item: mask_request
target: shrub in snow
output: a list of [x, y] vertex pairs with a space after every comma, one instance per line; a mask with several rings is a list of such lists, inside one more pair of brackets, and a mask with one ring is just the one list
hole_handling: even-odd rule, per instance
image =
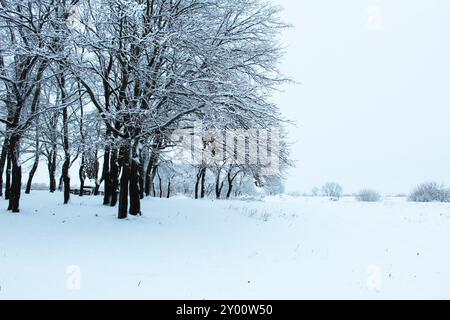
[[[47, 184], [43, 183], [32, 183], [31, 189], [34, 190], [48, 190], [49, 188], [49, 186]], [[25, 187], [24, 185], [23, 187]]]
[[320, 192], [320, 191], [318, 187], [314, 187], [313, 186], [312, 191], [311, 193], [313, 197], [315, 197], [319, 196]]
[[343, 191], [343, 189], [339, 184], [334, 182], [329, 182], [331, 183], [327, 183], [322, 187], [322, 191], [325, 196], [330, 197], [335, 199], [339, 199], [342, 195]]
[[434, 182], [425, 183], [418, 186], [413, 190], [409, 196], [409, 200], [415, 202], [450, 202], [450, 190], [446, 188], [442, 185], [440, 185]]
[[294, 198], [298, 198], [303, 196], [304, 195], [297, 191], [293, 192], [289, 192], [288, 195], [289, 196], [290, 196]]
[[364, 202], [377, 202], [381, 200], [381, 197], [379, 193], [374, 190], [368, 189], [363, 189], [356, 195], [356, 199], [359, 201]]

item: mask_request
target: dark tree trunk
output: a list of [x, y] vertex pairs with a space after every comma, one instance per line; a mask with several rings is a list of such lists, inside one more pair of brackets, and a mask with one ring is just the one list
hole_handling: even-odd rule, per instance
[[93, 193], [94, 196], [98, 196], [99, 194], [100, 185], [101, 185], [103, 178], [103, 176], [99, 179], [98, 173], [99, 169], [98, 153], [98, 149], [96, 149], [95, 152], [95, 174], [94, 172], [95, 187]]
[[130, 153], [129, 146], [121, 147], [120, 158], [122, 166], [120, 184], [119, 200], [118, 217], [119, 219], [123, 219], [127, 218], [128, 204], [128, 194], [130, 178]]
[[93, 193], [94, 196], [98, 196], [100, 192], [99, 190], [102, 182], [103, 180], [103, 178], [98, 179], [98, 175], [95, 180], [95, 187]]
[[141, 214], [140, 203], [139, 180], [139, 168], [138, 170], [139, 165], [133, 160], [131, 160], [130, 179], [129, 191], [130, 193], [129, 198], [130, 196], [130, 207], [129, 211], [130, 215], [135, 215], [133, 216], [139, 215]]
[[198, 172], [196, 176], [195, 191], [194, 190], [195, 194], [195, 199], [198, 199], [199, 197], [199, 187], [201, 176], [201, 172], [202, 171]]
[[63, 186], [64, 182], [63, 178], [63, 174], [62, 173], [59, 179], [58, 187], [58, 191], [61, 191], [59, 192], [63, 191]]
[[154, 147], [151, 151], [151, 153], [148, 164], [147, 165], [145, 176], [145, 195], [148, 196], [152, 193], [152, 189], [153, 183], [157, 168], [157, 166], [159, 158], [159, 154], [161, 146], [161, 137], [162, 136], [158, 135], [155, 138], [154, 143]]
[[5, 200], [9, 200], [10, 199], [11, 187], [11, 154], [8, 150], [7, 161], [6, 171], [5, 190]]
[[37, 124], [35, 135], [36, 133], [35, 140], [35, 160], [31, 169], [29, 173], [29, 175], [26, 187], [25, 193], [28, 194], [31, 192], [32, 181], [39, 164], [40, 151], [39, 136], [39, 127]]
[[145, 195], [148, 196], [152, 194], [153, 188], [153, 184], [154, 178], [156, 174], [158, 165], [157, 164], [158, 160], [158, 156], [153, 151], [147, 166], [145, 178]]
[[64, 204], [68, 203], [70, 199], [70, 177], [69, 173], [71, 157], [70, 153], [69, 144], [69, 132], [68, 115], [67, 96], [65, 86], [65, 76], [64, 71], [62, 66], [60, 66], [60, 79], [61, 99], [61, 103], [63, 107], [62, 113], [63, 121], [63, 136], [64, 156], [65, 154], [64, 161], [62, 171], [62, 175], [64, 186]]
[[82, 155], [81, 165], [79, 169], [80, 188], [79, 192], [79, 196], [81, 197], [83, 196], [83, 192], [85, 183], [85, 157], [86, 156]]
[[102, 178], [104, 183], [104, 194], [103, 205], [110, 205], [111, 201], [111, 185], [110, 164], [110, 148], [107, 144], [107, 146], [105, 146], [103, 164], [102, 174]]
[[52, 150], [50, 155], [49, 156], [48, 162], [49, 182], [49, 189], [50, 193], [54, 193], [56, 190], [56, 158], [57, 154], [56, 147], [53, 147], [53, 150]]
[[9, 145], [8, 139], [5, 139], [2, 149], [0, 157], [0, 197], [3, 196], [3, 175], [7, 158], [8, 150], [8, 143]]
[[152, 186], [151, 192], [155, 198], [156, 194], [156, 193], [154, 181], [155, 177], [157, 174], [159, 169], [159, 165], [157, 164], [156, 163], [153, 167], [151, 175], [151, 188]]
[[12, 169], [11, 178], [11, 184], [8, 209], [15, 213], [20, 212], [19, 207], [21, 191], [21, 181], [22, 175], [21, 166], [19, 160], [19, 149], [18, 151], [19, 146], [18, 144], [19, 138], [12, 138], [10, 143], [10, 147], [9, 149]]
[[18, 165], [18, 159], [14, 159], [14, 161], [12, 164], [12, 174], [11, 191], [11, 195], [9, 200], [10, 202], [10, 207], [13, 213], [17, 213], [20, 211], [19, 208], [20, 199], [21, 191], [21, 183], [22, 173], [21, 166]]
[[224, 183], [224, 182], [220, 180], [220, 172], [219, 170], [216, 176], [215, 191], [216, 195], [216, 199], [220, 199]]
[[139, 196], [141, 200], [145, 198], [144, 185], [144, 167], [142, 159], [141, 158], [141, 162], [138, 164], [139, 182]]
[[205, 196], [205, 184], [206, 172], [206, 168], [204, 168], [202, 173], [201, 180], [201, 198], [203, 199]]
[[69, 202], [70, 198], [70, 178], [69, 174], [70, 160], [70, 156], [66, 156], [62, 169], [62, 177], [64, 189], [64, 204], [66, 204]]
[[[100, 167], [98, 159], [98, 150], [96, 147], [94, 154], [94, 160], [95, 158], [94, 167], [94, 172], [91, 172], [89, 174], [92, 176], [90, 177], [88, 175], [88, 178], [93, 178], [94, 179], [95, 187], [94, 186], [93, 194], [94, 196], [98, 196], [99, 194], [99, 190], [103, 179], [103, 175], [102, 175], [99, 180], [99, 167]], [[93, 177], [92, 174], [92, 173], [93, 173]]]
[[112, 207], [116, 206], [118, 199], [118, 194], [119, 174], [119, 170], [117, 154], [117, 150], [116, 148], [112, 148], [111, 152], [110, 171], [110, 187], [111, 197], [110, 206]]
[[162, 180], [161, 175], [160, 177], [158, 173], [159, 185], [159, 197], [162, 198], [163, 196], [163, 191]]
[[227, 175], [228, 188], [226, 197], [228, 200], [231, 196], [232, 191], [233, 187], [234, 178], [232, 177], [230, 171]]
[[[83, 198], [85, 181], [87, 175], [90, 180], [92, 178], [92, 174], [91, 170], [94, 168], [88, 168], [88, 174], [86, 171], [86, 150], [84, 149], [81, 152], [81, 163], [78, 174], [79, 174], [80, 185], [78, 195]], [[84, 110], [81, 90], [79, 81], [77, 83], [79, 95], [78, 98], [80, 111], [79, 124], [80, 125], [79, 129], [81, 140], [81, 144], [84, 148], [85, 142], [84, 121], [83, 123], [84, 117]], [[95, 175], [95, 182], [97, 187], [98, 166], [94, 163]], [[69, 146], [67, 138], [67, 144], [65, 138], [64, 145], [65, 149]], [[97, 152], [95, 152], [95, 161], [97, 161]], [[63, 119], [67, 122], [66, 118]], [[70, 194], [70, 187], [69, 192]], [[63, 128], [66, 129], [66, 127]]]
[[203, 199], [205, 196], [205, 181], [206, 171], [206, 167], [201, 167], [198, 172], [196, 176], [195, 191], [195, 199], [198, 199], [199, 197]]
[[147, 167], [145, 175], [145, 195], [148, 196], [150, 195], [151, 191], [151, 186], [152, 182], [150, 178], [151, 177], [152, 165], [151, 156], [149, 162], [147, 165]]
[[25, 192], [26, 194], [30, 194], [31, 190], [32, 182], [34, 175], [38, 167], [39, 162], [39, 158], [37, 155], [36, 158], [32, 168], [31, 169], [29, 173], [29, 175], [27, 183]]
[[167, 189], [167, 197], [169, 200], [171, 193], [171, 179], [169, 178]]

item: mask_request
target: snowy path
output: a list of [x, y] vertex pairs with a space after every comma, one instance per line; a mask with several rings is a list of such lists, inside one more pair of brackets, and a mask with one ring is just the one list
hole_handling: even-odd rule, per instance
[[[115, 219], [116, 210], [98, 205], [100, 198], [74, 197], [69, 207], [61, 204], [62, 195], [37, 192], [22, 198], [23, 214], [15, 215], [4, 210], [7, 202], [1, 201], [0, 221], [0, 299], [19, 298], [73, 298], [202, 299], [363, 298], [446, 298], [450, 298], [450, 204], [412, 204], [400, 199], [388, 199], [381, 203], [358, 203], [348, 198], [336, 203], [320, 198], [272, 198], [262, 202], [194, 200], [181, 198], [171, 199], [148, 199], [143, 202], [144, 216], [121, 221]], [[71, 282], [80, 271], [80, 290], [69, 290], [66, 283]]]

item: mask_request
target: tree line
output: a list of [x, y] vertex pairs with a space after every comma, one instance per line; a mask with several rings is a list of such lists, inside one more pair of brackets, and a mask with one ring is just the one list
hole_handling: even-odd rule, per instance
[[[284, 131], [286, 121], [270, 98], [277, 86], [287, 81], [277, 68], [283, 50], [278, 41], [280, 31], [288, 26], [279, 19], [279, 7], [257, 0], [0, 0], [0, 115], [2, 147], [0, 158], [0, 192], [8, 201], [8, 210], [19, 213], [23, 176], [23, 163], [31, 163], [26, 182], [25, 193], [31, 192], [33, 178], [41, 163], [45, 162], [48, 171], [49, 191], [62, 190], [65, 204], [69, 202], [71, 194], [71, 178], [69, 171], [78, 165], [81, 195], [86, 180], [95, 181], [94, 193], [99, 194], [102, 185], [103, 204], [118, 208], [118, 218], [141, 214], [140, 201], [146, 196], [170, 196], [171, 190], [201, 198], [211, 194], [229, 198], [239, 183], [277, 188], [281, 183], [283, 169], [291, 164]], [[277, 158], [277, 170], [268, 174], [264, 169], [267, 164], [259, 161], [266, 153]], [[176, 158], [176, 148], [189, 153], [188, 157]], [[195, 153], [187, 141], [200, 141]], [[244, 149], [243, 155], [239, 154], [239, 145]], [[200, 129], [196, 130], [196, 123], [201, 123]], [[272, 149], [274, 139], [277, 147]], [[176, 134], [181, 130], [187, 134]]]

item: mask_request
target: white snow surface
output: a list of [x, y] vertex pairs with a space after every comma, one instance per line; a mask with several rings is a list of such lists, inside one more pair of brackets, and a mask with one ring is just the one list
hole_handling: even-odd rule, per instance
[[[31, 195], [23, 195], [21, 201], [22, 213], [16, 214], [5, 211], [6, 202], [2, 200], [0, 214], [0, 299], [281, 299], [450, 299], [450, 204], [428, 204], [410, 203], [400, 198], [388, 198], [379, 203], [360, 203], [348, 197], [334, 203], [325, 198], [292, 198], [287, 196], [267, 198], [263, 201], [223, 200], [195, 200], [178, 197], [170, 199], [146, 199], [142, 202], [143, 216], [120, 221], [116, 219], [116, 208], [101, 206], [102, 197], [83, 197], [73, 196], [70, 205], [62, 205], [62, 193], [50, 194], [43, 191], [33, 191]], [[72, 287], [73, 270], [77, 270], [76, 274], [79, 287]]]

